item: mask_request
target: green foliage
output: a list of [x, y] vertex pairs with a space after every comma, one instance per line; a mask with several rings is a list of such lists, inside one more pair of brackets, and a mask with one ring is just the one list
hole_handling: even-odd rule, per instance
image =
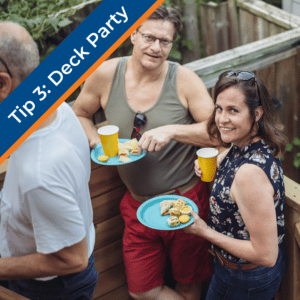
[[287, 152], [293, 152], [294, 147], [295, 148], [297, 152], [296, 153], [294, 156], [293, 163], [294, 167], [298, 169], [300, 168], [300, 139], [297, 137], [295, 137], [291, 143], [287, 144], [286, 149]]
[[70, 17], [74, 15], [79, 8], [73, 8], [77, 5], [87, 2], [87, 0], [0, 0], [0, 20], [16, 22], [26, 28], [38, 45], [41, 53], [43, 53], [42, 59], [53, 50], [55, 45], [47, 43], [47, 39], [58, 33], [60, 29], [69, 25], [73, 22]]
[[[84, 16], [81, 18], [74, 14], [82, 8], [84, 3], [91, 2], [87, 0], [0, 0], [0, 20], [5, 21], [10, 21], [15, 22], [26, 28], [38, 45], [40, 54], [40, 61], [44, 60], [59, 44], [71, 31], [68, 26], [74, 22], [77, 26], [86, 17]], [[80, 89], [78, 88], [66, 101], [68, 102], [74, 100], [78, 96]], [[103, 0], [95, 0], [96, 6]], [[61, 30], [65, 31], [62, 37], [59, 34]]]

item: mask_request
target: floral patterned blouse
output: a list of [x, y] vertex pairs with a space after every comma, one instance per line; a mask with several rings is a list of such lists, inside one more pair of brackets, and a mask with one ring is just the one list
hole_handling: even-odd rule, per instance
[[[285, 195], [283, 172], [280, 159], [274, 158], [270, 149], [262, 140], [241, 148], [233, 146], [221, 163], [216, 176], [210, 198], [210, 203], [209, 226], [213, 229], [219, 232], [234, 238], [244, 240], [251, 240], [237, 205], [230, 197], [230, 189], [235, 175], [239, 168], [244, 164], [255, 164], [265, 171], [275, 191], [274, 200], [276, 211], [278, 234], [278, 244], [282, 243], [284, 235], [284, 217]], [[227, 259], [233, 262], [247, 263], [247, 261], [240, 259], [221, 249], [215, 246], [216, 249]]]

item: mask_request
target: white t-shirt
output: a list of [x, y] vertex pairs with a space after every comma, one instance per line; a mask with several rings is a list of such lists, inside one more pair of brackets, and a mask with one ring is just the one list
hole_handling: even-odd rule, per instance
[[76, 116], [68, 104], [64, 103], [57, 109], [57, 118], [48, 126], [35, 132], [11, 155], [1, 195], [1, 207], [0, 248], [2, 257], [11, 257], [22, 256], [37, 252], [47, 254], [55, 252], [79, 242], [86, 236], [89, 257], [93, 250], [95, 242], [95, 229], [93, 223], [93, 215], [88, 183], [90, 178], [90, 172], [91, 168], [89, 143], [82, 127]]

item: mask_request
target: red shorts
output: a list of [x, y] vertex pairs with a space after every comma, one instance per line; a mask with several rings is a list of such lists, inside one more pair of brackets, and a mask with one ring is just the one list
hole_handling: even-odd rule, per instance
[[[202, 238], [194, 235], [185, 233], [182, 229], [171, 231], [154, 230], [145, 226], [138, 221], [136, 214], [138, 207], [142, 204], [132, 198], [128, 190], [122, 199], [120, 207], [121, 213], [125, 222], [125, 229], [123, 239], [123, 245], [124, 259], [129, 289], [131, 293], [142, 293], [164, 284], [164, 278], [167, 256], [170, 258], [173, 276], [176, 281], [183, 284], [192, 284], [203, 281], [212, 276], [212, 267], [210, 257], [208, 250], [208, 242]], [[209, 209], [209, 191], [205, 183], [200, 180], [197, 185], [189, 191], [183, 195], [192, 200], [197, 204], [199, 211], [199, 216], [207, 222]]]

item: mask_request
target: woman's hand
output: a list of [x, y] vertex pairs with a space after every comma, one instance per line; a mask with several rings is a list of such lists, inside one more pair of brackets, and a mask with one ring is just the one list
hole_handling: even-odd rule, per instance
[[187, 233], [189, 233], [200, 236], [205, 236], [210, 229], [210, 228], [203, 219], [201, 219], [198, 215], [198, 214], [193, 211], [192, 210], [191, 214], [194, 219], [194, 223], [191, 224], [191, 225], [184, 228], [182, 229]]
[[194, 162], [194, 166], [195, 174], [199, 177], [201, 178], [202, 176], [202, 172], [199, 166], [199, 162], [197, 158]]

